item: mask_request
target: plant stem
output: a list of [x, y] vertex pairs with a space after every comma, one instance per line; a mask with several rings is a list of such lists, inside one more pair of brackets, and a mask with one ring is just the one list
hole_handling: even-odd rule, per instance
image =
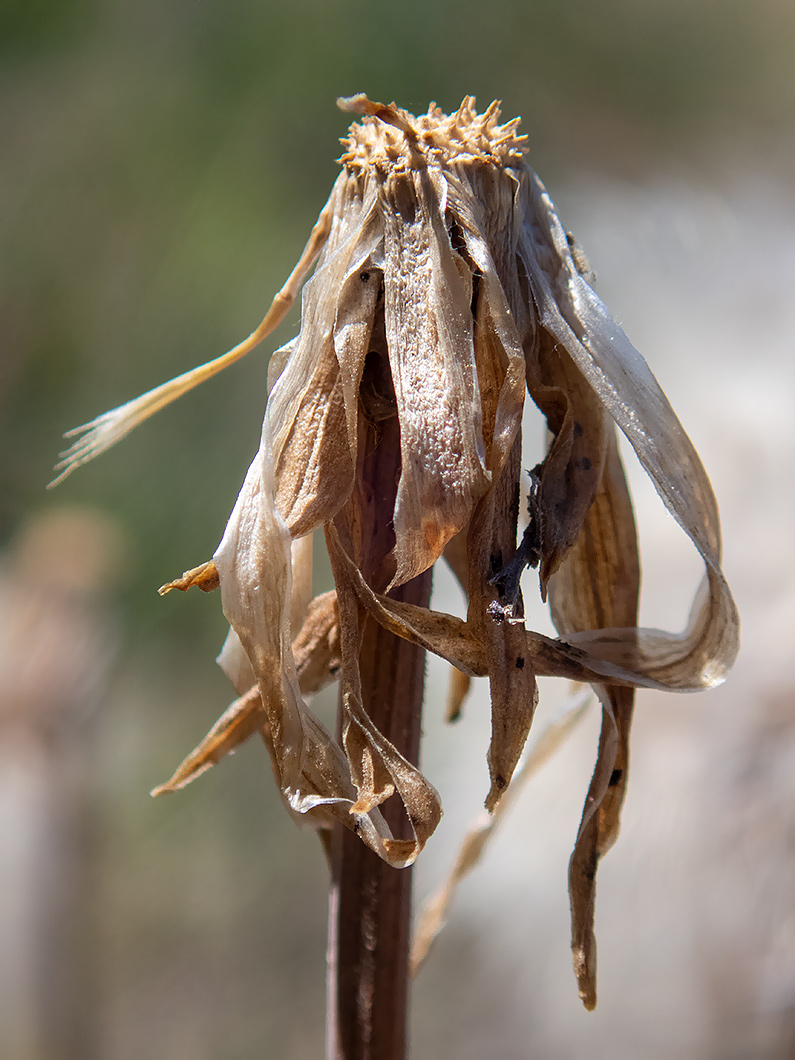
[[[332, 887], [330, 904], [328, 966], [328, 1060], [401, 1060], [406, 1055], [411, 869], [393, 869], [369, 850], [354, 833], [337, 825], [332, 843]], [[364, 634], [360, 659], [364, 706], [378, 727], [407, 759], [415, 763], [418, 759], [424, 679], [424, 651], [398, 638], [369, 619]], [[394, 592], [396, 598], [427, 607], [432, 576], [430, 571]], [[394, 797], [382, 808], [396, 838], [411, 835], [401, 803]]]
[[[338, 824], [332, 836], [332, 883], [329, 920], [327, 1022], [327, 1060], [402, 1060], [406, 1055], [411, 869], [393, 869], [368, 849], [354, 833]], [[376, 591], [384, 591], [393, 574], [394, 516], [401, 465], [400, 433], [381, 315], [376, 321], [361, 388], [360, 445], [359, 489], [349, 505], [351, 525], [359, 527], [360, 570]], [[425, 651], [395, 636], [362, 613], [364, 620], [359, 658], [362, 704], [378, 729], [407, 760], [418, 764], [424, 684]], [[431, 587], [431, 570], [392, 591], [392, 598], [428, 607]], [[400, 799], [395, 794], [380, 807], [395, 838], [411, 838], [410, 826]]]

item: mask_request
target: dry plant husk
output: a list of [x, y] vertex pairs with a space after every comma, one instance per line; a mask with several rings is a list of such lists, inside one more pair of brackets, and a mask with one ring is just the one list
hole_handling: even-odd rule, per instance
[[[517, 767], [533, 719], [539, 674], [591, 683], [604, 707], [598, 757], [570, 867], [574, 962], [582, 1000], [595, 1005], [594, 897], [597, 864], [616, 837], [628, 773], [628, 745], [635, 687], [699, 692], [724, 680], [738, 649], [738, 617], [721, 566], [718, 509], [702, 463], [653, 375], [589, 284], [587, 262], [565, 230], [543, 185], [526, 163], [517, 119], [501, 125], [497, 103], [480, 115], [470, 97], [449, 117], [433, 105], [420, 118], [360, 95], [339, 103], [362, 117], [343, 142], [342, 169], [299, 262], [258, 329], [229, 353], [72, 432], [80, 436], [59, 464], [60, 478], [111, 445], [155, 411], [254, 348], [279, 322], [303, 284], [300, 335], [273, 354], [261, 441], [214, 559], [162, 589], [219, 588], [231, 632], [219, 660], [240, 696], [160, 792], [179, 789], [255, 732], [264, 740], [283, 802], [296, 818], [324, 829], [339, 820], [393, 867], [412, 864], [442, 816], [433, 785], [376, 728], [362, 707], [357, 656], [365, 617], [447, 659], [459, 672], [448, 709], [456, 717], [472, 674], [490, 681], [492, 724], [486, 809], [494, 813]], [[682, 634], [636, 627], [640, 573], [634, 520], [616, 439], [622, 430], [666, 505], [705, 561], [705, 578]], [[360, 475], [368, 443], [398, 429], [401, 464], [391, 515], [392, 535], [374, 564], [367, 560], [371, 504]], [[466, 620], [392, 600], [389, 591], [427, 570], [444, 554], [468, 596]], [[517, 549], [522, 409], [528, 392], [546, 418], [550, 440], [545, 460], [534, 470], [528, 531]], [[537, 565], [560, 640], [526, 630], [518, 580], [524, 567]], [[337, 676], [341, 684], [342, 736], [335, 739], [310, 711], [305, 699]], [[311, 602], [311, 535], [324, 528], [337, 590]], [[405, 807], [413, 838], [395, 840], [379, 809], [396, 792]]]

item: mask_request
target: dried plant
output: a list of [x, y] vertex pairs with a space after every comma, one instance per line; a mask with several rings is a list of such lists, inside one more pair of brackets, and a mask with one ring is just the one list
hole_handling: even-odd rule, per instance
[[[342, 170], [298, 264], [256, 332], [231, 352], [86, 425], [60, 464], [61, 477], [113, 444], [147, 416], [255, 347], [283, 317], [316, 260], [317, 268], [303, 289], [300, 335], [273, 354], [261, 441], [214, 559], [161, 589], [219, 588], [231, 630], [220, 660], [240, 696], [160, 792], [179, 789], [255, 732], [264, 738], [282, 799], [291, 813], [324, 831], [339, 821], [392, 867], [412, 864], [442, 815], [438, 794], [421, 772], [376, 726], [362, 703], [359, 653], [366, 620], [447, 660], [457, 669], [450, 714], [457, 715], [470, 675], [489, 676], [492, 716], [487, 811], [494, 813], [512, 780], [533, 720], [539, 674], [591, 683], [604, 708], [598, 756], [570, 866], [574, 964], [583, 1003], [595, 1005], [594, 896], [597, 864], [617, 836], [628, 771], [628, 746], [635, 687], [697, 692], [722, 682], [737, 653], [739, 620], [720, 566], [719, 511], [698, 456], [650, 370], [590, 286], [587, 262], [560, 221], [543, 185], [526, 163], [517, 119], [501, 125], [497, 103], [479, 115], [470, 97], [449, 117], [434, 105], [420, 118], [360, 95], [339, 102], [362, 117], [343, 142]], [[637, 627], [640, 563], [632, 509], [614, 427], [622, 429], [659, 493], [704, 560], [706, 575], [683, 634]], [[427, 571], [444, 554], [468, 597], [466, 620], [393, 598], [395, 590]], [[547, 419], [550, 440], [545, 458], [531, 473], [530, 524], [517, 545], [522, 413], [526, 390]], [[520, 576], [536, 565], [560, 640], [525, 628]], [[308, 708], [304, 698], [340, 677], [340, 738], [330, 735]], [[324, 528], [336, 589], [311, 601], [311, 534]], [[399, 457], [384, 492], [375, 497], [366, 468], [391, 446]], [[403, 803], [411, 834], [396, 838], [380, 809], [395, 792]]]

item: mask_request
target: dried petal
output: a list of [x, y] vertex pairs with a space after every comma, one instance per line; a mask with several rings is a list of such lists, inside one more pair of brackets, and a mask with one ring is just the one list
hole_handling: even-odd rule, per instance
[[250, 691], [233, 702], [194, 751], [185, 758], [171, 778], [165, 783], [153, 789], [150, 794], [155, 796], [179, 790], [210, 768], [254, 734], [268, 726], [267, 718], [262, 708], [259, 690], [255, 685]]
[[562, 225], [541, 182], [533, 173], [523, 185], [526, 221], [518, 247], [543, 327], [563, 346], [630, 442], [668, 509], [692, 540], [707, 566], [707, 576], [694, 602], [687, 631], [679, 635], [632, 628], [583, 633], [574, 641], [588, 649], [673, 689], [688, 691], [712, 687], [723, 680], [735, 659], [739, 642], [739, 620], [734, 602], [720, 567], [721, 540], [717, 507], [708, 477], [691, 443], [648, 366], [575, 267]]
[[[565, 634], [587, 627], [630, 625], [636, 623], [640, 582], [640, 567], [634, 517], [614, 431], [609, 430], [608, 449], [599, 487], [575, 545], [570, 549], [550, 583], [550, 602], [556, 627]], [[572, 920], [572, 953], [581, 999], [588, 1010], [596, 1005], [596, 941], [593, 929], [598, 861], [617, 836], [620, 814], [628, 776], [628, 746], [634, 695], [633, 690], [604, 683], [593, 685], [604, 707], [597, 760], [569, 868], [569, 884]]]
[[452, 248], [444, 219], [445, 183], [429, 170], [394, 176], [382, 189], [381, 198], [385, 232], [385, 312], [386, 334], [401, 433], [402, 467], [394, 519], [396, 571], [392, 584], [402, 584], [427, 569], [440, 556], [446, 543], [465, 526], [477, 500], [489, 485], [483, 442], [481, 409], [478, 397], [471, 315], [472, 282], [470, 270]]
[[358, 599], [350, 578], [352, 563], [345, 557], [338, 535], [329, 531], [327, 539], [337, 587], [342, 657], [341, 703], [343, 743], [358, 796], [351, 813], [368, 813], [396, 792], [402, 801], [413, 837], [411, 841], [385, 837], [383, 856], [392, 863], [411, 864], [437, 826], [442, 814], [441, 803], [437, 792], [416, 766], [409, 762], [376, 727], [363, 708], [359, 670], [360, 628], [365, 612]]
[[474, 343], [483, 419], [483, 434], [488, 466], [495, 478], [502, 469], [520, 430], [525, 388], [525, 364], [521, 340], [529, 324], [529, 309], [521, 296], [517, 259], [513, 251], [516, 241], [514, 200], [515, 188], [513, 177], [492, 167], [473, 167], [460, 164], [452, 167], [455, 179], [448, 178], [448, 202], [467, 254], [475, 267], [478, 284]]
[[[351, 560], [342, 549], [339, 554], [348, 567], [348, 574], [358, 597], [371, 615], [389, 631], [442, 657], [465, 674], [482, 677], [488, 673], [485, 649], [469, 623], [449, 614], [390, 599], [384, 595], [374, 593]], [[613, 684], [667, 691], [667, 686], [591, 654], [565, 640], [556, 640], [525, 629], [519, 624], [523, 634], [522, 646], [528, 664], [536, 676], [553, 676], [581, 682], [602, 683], [607, 679]]]
[[205, 592], [213, 591], [219, 587], [218, 573], [213, 562], [209, 561], [197, 567], [183, 573], [181, 578], [165, 584], [158, 589], [159, 596], [165, 595], [173, 589], [177, 589], [184, 592], [193, 587], [197, 587]]
[[353, 181], [344, 174], [338, 179], [332, 199], [335, 209], [332, 231], [316, 272], [303, 291], [301, 334], [289, 346], [272, 389], [268, 407], [274, 457], [277, 505], [293, 536], [301, 537], [332, 519], [353, 489], [356, 454], [356, 391], [351, 386], [351, 378], [360, 379], [368, 347], [379, 285], [361, 281], [363, 263], [369, 260], [380, 238], [373, 212], [374, 195], [363, 201]]
[[277, 784], [290, 811], [326, 828], [336, 819], [353, 829], [381, 856], [397, 866], [408, 863], [405, 849], [390, 850], [391, 833], [374, 806], [352, 817], [350, 810], [358, 801], [351, 781], [349, 764], [338, 745], [302, 701], [289, 639], [290, 537], [286, 527], [276, 508], [268, 421], [266, 417], [261, 448], [251, 466], [214, 561], [219, 572], [223, 607], [257, 678], [263, 708], [268, 719], [268, 747]]
[[471, 522], [467, 544], [470, 563], [468, 580], [469, 592], [468, 624], [483, 647], [490, 685], [492, 729], [488, 758], [491, 786], [486, 799], [486, 809], [493, 811], [509, 784], [526, 742], [538, 698], [536, 675], [526, 649], [527, 638], [523, 621], [512, 614], [514, 605], [522, 615], [521, 596], [505, 610], [492, 576], [512, 558], [516, 540], [518, 512], [518, 486], [521, 451], [518, 438], [511, 457], [506, 464], [496, 486], [478, 506]]
[[305, 695], [312, 695], [338, 677], [341, 664], [339, 625], [336, 591], [331, 591], [316, 598], [310, 603], [304, 623], [292, 647], [300, 690]]
[[555, 344], [546, 331], [540, 329], [528, 345], [527, 366], [528, 390], [545, 417], [553, 439], [546, 457], [534, 474], [538, 484], [531, 502], [529, 533], [538, 552], [542, 598], [546, 598], [548, 581], [578, 537], [598, 486], [604, 460], [606, 442], [605, 419], [601, 403], [565, 350]]

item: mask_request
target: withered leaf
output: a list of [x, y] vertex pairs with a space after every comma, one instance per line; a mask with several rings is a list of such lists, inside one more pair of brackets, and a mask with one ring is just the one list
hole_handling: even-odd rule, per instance
[[401, 432], [402, 467], [395, 510], [396, 564], [395, 584], [401, 584], [425, 570], [439, 557], [446, 544], [466, 524], [475, 502], [487, 489], [490, 477], [485, 465], [480, 401], [473, 400], [477, 384], [471, 315], [472, 273], [451, 247], [443, 215], [445, 192], [443, 178], [429, 169], [396, 176], [382, 186], [380, 203], [384, 220], [385, 258], [385, 312], [386, 336]]
[[[515, 548], [519, 502], [518, 485], [521, 451], [518, 439], [495, 487], [476, 509], [469, 528], [467, 547], [470, 564], [468, 577], [469, 595], [468, 624], [482, 644], [490, 684], [492, 733], [487, 759], [489, 767], [491, 786], [486, 798], [486, 808], [492, 812], [509, 785], [529, 732], [538, 697], [536, 675], [526, 645], [527, 640], [524, 623], [505, 615], [491, 573], [511, 558]], [[521, 619], [521, 597], [510, 607], [518, 607]]]
[[[550, 600], [554, 623], [561, 633], [576, 632], [584, 627], [627, 626], [636, 623], [640, 585], [640, 567], [634, 517], [615, 435], [611, 428], [600, 483], [577, 540], [550, 581]], [[593, 1009], [596, 1004], [596, 944], [593, 926], [598, 862], [617, 836], [620, 813], [628, 777], [628, 748], [634, 696], [632, 689], [611, 684], [594, 684], [603, 708], [598, 755], [569, 869], [569, 882], [572, 922], [572, 954], [581, 998], [586, 1008]]]
[[606, 424], [601, 403], [564, 348], [556, 344], [542, 327], [527, 345], [527, 378], [529, 392], [545, 416], [553, 439], [543, 463], [537, 471], [538, 486], [531, 508], [531, 522], [540, 553], [540, 581], [542, 597], [546, 598], [548, 580], [577, 539], [596, 492], [605, 458]]
[[575, 267], [565, 233], [543, 185], [534, 174], [522, 186], [526, 220], [517, 249], [525, 268], [542, 327], [567, 351], [608, 412], [627, 437], [669, 511], [691, 539], [707, 565], [706, 577], [694, 603], [688, 628], [682, 635], [630, 628], [582, 632], [573, 641], [675, 690], [689, 691], [712, 687], [723, 680], [734, 661], [739, 647], [739, 621], [736, 607], [720, 567], [721, 546], [719, 517], [712, 489], [700, 459], [649, 367]]

